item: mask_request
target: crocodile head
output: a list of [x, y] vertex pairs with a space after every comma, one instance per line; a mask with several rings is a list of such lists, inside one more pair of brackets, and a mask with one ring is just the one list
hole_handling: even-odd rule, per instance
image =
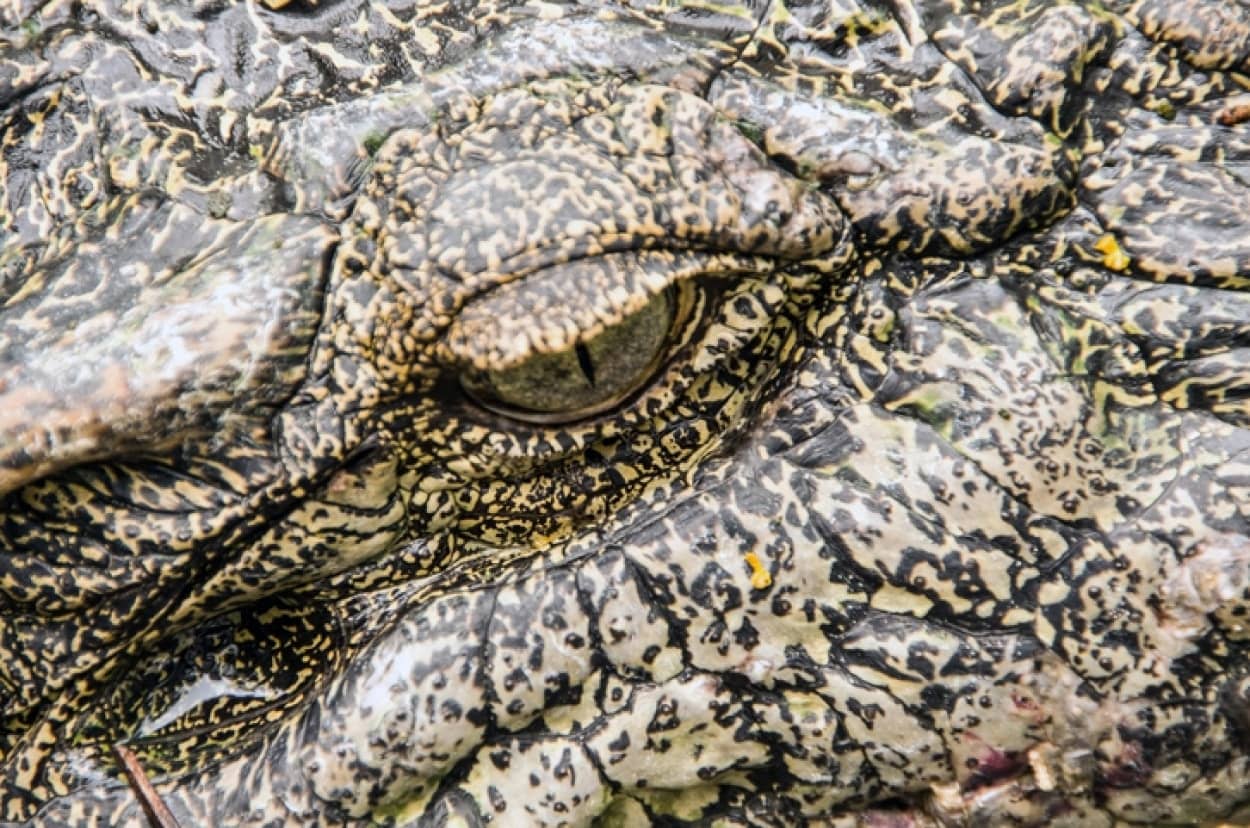
[[1181, 823], [1244, 816], [1250, 783], [1250, 576], [1245, 335], [1250, 339], [1250, 211], [1240, 82], [1250, 67], [1250, 16], [1233, 3], [929, 3], [622, 8], [548, 5], [383, 9], [356, 2], [144, 12], [56, 6], [11, 24], [0, 73], [0, 655], [0, 820], [124, 824], [157, 799], [185, 824], [708, 824], [798, 824], [817, 819], [924, 824]]

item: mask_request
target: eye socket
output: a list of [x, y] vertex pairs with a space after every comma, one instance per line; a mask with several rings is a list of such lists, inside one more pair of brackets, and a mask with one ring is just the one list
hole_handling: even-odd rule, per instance
[[666, 353], [672, 330], [683, 314], [681, 298], [674, 289], [653, 296], [645, 306], [616, 324], [566, 350], [553, 353], [536, 353], [517, 364], [501, 370], [467, 371], [460, 376], [461, 386], [472, 399], [484, 408], [510, 418], [530, 423], [553, 424], [570, 422], [602, 413], [618, 405], [640, 388], [651, 378]]

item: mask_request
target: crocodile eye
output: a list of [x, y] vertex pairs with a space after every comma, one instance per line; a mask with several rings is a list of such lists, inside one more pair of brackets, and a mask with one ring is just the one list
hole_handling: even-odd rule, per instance
[[522, 421], [547, 424], [568, 422], [602, 413], [620, 404], [649, 380], [663, 356], [677, 315], [673, 291], [666, 291], [655, 296], [643, 307], [623, 320], [566, 350], [550, 353], [536, 353], [513, 365], [500, 370], [469, 371], [461, 375], [461, 384], [467, 394], [483, 407], [496, 413]]

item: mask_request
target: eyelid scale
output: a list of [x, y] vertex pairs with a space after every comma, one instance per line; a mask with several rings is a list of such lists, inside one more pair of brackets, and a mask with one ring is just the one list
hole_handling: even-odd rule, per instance
[[563, 353], [602, 334], [606, 329], [641, 311], [654, 297], [682, 283], [708, 275], [734, 279], [734, 274], [770, 272], [775, 264], [762, 257], [692, 251], [639, 250], [574, 261], [535, 272], [498, 287], [468, 303], [449, 325], [440, 348], [440, 361], [449, 368], [499, 372], [529, 359], [535, 354]]

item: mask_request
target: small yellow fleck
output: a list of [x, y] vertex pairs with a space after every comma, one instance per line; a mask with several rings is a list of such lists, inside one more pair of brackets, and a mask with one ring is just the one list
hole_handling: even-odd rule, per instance
[[1103, 254], [1102, 264], [1106, 267], [1117, 272], [1125, 270], [1130, 263], [1130, 259], [1113, 234], [1108, 233], [1100, 237], [1094, 245], [1096, 250]]
[[753, 589], [760, 590], [764, 590], [771, 586], [772, 582], [772, 576], [761, 562], [757, 554], [753, 552], [749, 552], [745, 554], [745, 559], [751, 570], [751, 585]]

